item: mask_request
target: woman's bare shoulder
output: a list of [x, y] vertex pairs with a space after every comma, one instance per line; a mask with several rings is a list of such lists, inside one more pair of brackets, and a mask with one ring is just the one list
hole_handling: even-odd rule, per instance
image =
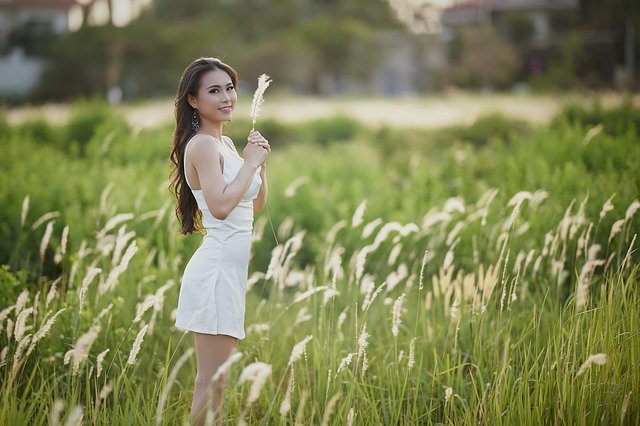
[[195, 153], [197, 157], [204, 155], [215, 155], [218, 153], [219, 149], [218, 145], [219, 141], [211, 135], [202, 134], [198, 134], [193, 136], [189, 142], [190, 150], [189, 148], [189, 153]]

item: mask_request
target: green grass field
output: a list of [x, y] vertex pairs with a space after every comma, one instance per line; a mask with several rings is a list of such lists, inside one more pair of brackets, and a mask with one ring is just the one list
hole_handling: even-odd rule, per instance
[[[640, 222], [640, 110], [628, 104], [609, 109], [570, 105], [549, 122], [537, 125], [499, 115], [481, 115], [472, 125], [446, 127], [435, 130], [363, 125], [348, 116], [332, 116], [293, 123], [266, 117], [256, 126], [270, 141], [268, 212], [256, 213], [245, 326], [248, 337], [239, 343], [223, 405], [225, 424], [522, 424], [640, 424], [640, 280], [637, 236]], [[77, 103], [64, 125], [35, 118], [16, 124], [0, 119], [0, 376], [0, 424], [187, 424], [195, 373], [192, 336], [172, 327], [181, 274], [201, 236], [179, 236], [173, 200], [168, 190], [170, 125], [135, 130], [119, 111], [97, 102]], [[227, 130], [241, 149], [251, 123], [238, 117]]]

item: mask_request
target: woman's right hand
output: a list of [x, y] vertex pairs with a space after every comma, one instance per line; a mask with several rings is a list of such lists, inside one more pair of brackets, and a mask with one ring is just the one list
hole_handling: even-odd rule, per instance
[[248, 142], [243, 151], [244, 161], [257, 168], [261, 165], [266, 161], [268, 155], [268, 151], [264, 148], [256, 143]]

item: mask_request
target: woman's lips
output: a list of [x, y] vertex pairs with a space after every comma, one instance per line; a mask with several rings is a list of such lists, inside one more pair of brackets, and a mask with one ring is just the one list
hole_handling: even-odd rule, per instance
[[225, 112], [231, 112], [232, 110], [232, 106], [227, 106], [225, 107], [219, 108], [220, 111]]

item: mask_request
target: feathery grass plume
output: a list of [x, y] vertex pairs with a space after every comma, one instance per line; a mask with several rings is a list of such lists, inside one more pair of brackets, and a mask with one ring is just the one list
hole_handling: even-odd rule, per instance
[[111, 262], [113, 266], [117, 265], [120, 259], [122, 252], [124, 248], [131, 239], [135, 237], [136, 233], [134, 231], [126, 232], [126, 224], [120, 227], [118, 231], [115, 239], [115, 243], [113, 251], [112, 262]]
[[65, 421], [65, 426], [81, 426], [83, 422], [83, 419], [84, 413], [82, 405], [76, 405], [71, 412], [68, 417], [66, 423]]
[[101, 374], [103, 362], [105, 357], [110, 350], [111, 349], [107, 348], [97, 356], [96, 360], [97, 366], [97, 378], [99, 378]]
[[369, 334], [366, 330], [366, 322], [363, 324], [361, 332], [358, 338], [358, 357], [361, 357], [365, 352], [368, 345], [368, 340]]
[[294, 325], [297, 325], [303, 322], [310, 320], [313, 316], [308, 313], [308, 308], [304, 305], [299, 311], [294, 322]]
[[5, 329], [7, 337], [8, 338], [10, 339], [13, 333], [13, 328], [14, 324], [11, 318], [7, 318], [6, 323], [6, 327]]
[[64, 356], [64, 365], [67, 365], [72, 358], [73, 360], [72, 366], [74, 378], [78, 373], [80, 365], [87, 359], [91, 346], [97, 337], [101, 329], [101, 325], [97, 324], [91, 327], [88, 332], [79, 337], [73, 349], [69, 350]]
[[258, 86], [254, 94], [250, 110], [250, 116], [252, 120], [252, 131], [256, 130], [255, 129], [255, 124], [260, 111], [261, 106], [264, 101], [264, 94], [267, 88], [271, 82], [270, 77], [266, 74], [261, 74], [258, 79]]
[[47, 226], [46, 226], [44, 234], [40, 244], [39, 251], [39, 255], [41, 260], [45, 260], [44, 259], [45, 252], [52, 234], [53, 229], [53, 225], [55, 222], [55, 220], [51, 220], [53, 221], [48, 222]]
[[[48, 307], [51, 302], [58, 294], [57, 288], [57, 284], [61, 281], [62, 277], [62, 276], [52, 282], [46, 297], [45, 305], [45, 309], [48, 308]], [[1, 322], [1, 317], [0, 320]]]
[[419, 275], [419, 290], [423, 290], [423, 283], [424, 271], [427, 260], [427, 256], [429, 253], [428, 249], [427, 251], [426, 249], [425, 252], [423, 256]]
[[602, 209], [599, 215], [600, 220], [602, 220], [606, 214], [610, 211], [614, 209], [614, 205], [612, 203], [612, 199], [616, 196], [615, 192], [610, 198], [606, 200], [606, 201], [603, 205]]
[[56, 218], [60, 216], [60, 212], [58, 211], [53, 211], [44, 214], [39, 218], [32, 224], [31, 229], [33, 230], [37, 229], [40, 225], [49, 220], [52, 219]]
[[329, 400], [325, 408], [321, 424], [322, 426], [326, 426], [329, 425], [329, 421], [332, 414], [339, 398], [341, 397], [342, 393], [338, 392]]
[[600, 365], [604, 365], [607, 360], [607, 355], [603, 353], [594, 354], [589, 356], [584, 362], [579, 369], [576, 376], [582, 375], [591, 365], [595, 364]]
[[304, 300], [308, 298], [314, 294], [321, 291], [327, 290], [329, 287], [325, 285], [313, 288], [299, 295], [294, 299], [292, 303], [296, 303]]
[[102, 270], [99, 268], [95, 268], [91, 267], [87, 272], [82, 282], [81, 287], [78, 293], [79, 301], [79, 312], [81, 312], [83, 307], [85, 295], [89, 285], [93, 280]]
[[136, 357], [139, 350], [145, 334], [148, 328], [148, 324], [145, 324], [143, 328], [141, 329], [137, 335], [129, 355], [127, 363], [129, 365], [133, 365], [137, 362]]
[[368, 238], [375, 230], [379, 225], [383, 223], [383, 222], [382, 218], [377, 218], [367, 224], [363, 229], [362, 236], [362, 238]]
[[349, 354], [341, 359], [340, 365], [339, 366], [336, 372], [336, 377], [338, 373], [339, 373], [344, 369], [350, 366], [352, 359], [354, 355], [357, 355], [357, 353], [349, 353]]
[[407, 365], [409, 369], [412, 369], [415, 364], [415, 345], [416, 337], [413, 337], [410, 343], [410, 348], [409, 352]]
[[15, 377], [21, 366], [24, 360], [22, 357], [24, 350], [31, 341], [31, 334], [27, 334], [19, 341], [18, 345], [14, 354], [13, 361], [13, 365], [10, 376], [9, 383], [11, 383]]
[[325, 290], [323, 297], [323, 301], [322, 305], [324, 306], [331, 300], [336, 296], [340, 294], [341, 293], [334, 288], [329, 288]]
[[116, 226], [121, 223], [130, 220], [134, 218], [134, 213], [122, 213], [118, 214], [107, 221], [103, 228], [99, 231], [96, 237], [96, 240], [99, 240], [105, 237], [108, 232]]
[[633, 216], [638, 209], [640, 209], [640, 201], [636, 200], [634, 200], [630, 206], [628, 208], [625, 214], [625, 221], [629, 221]]
[[312, 341], [313, 336], [307, 335], [304, 339], [295, 345], [294, 346], [292, 350], [288, 364], [289, 367], [293, 362], [294, 362], [300, 359], [305, 350], [307, 344], [311, 339]]
[[390, 252], [389, 255], [387, 263], [390, 266], [394, 265], [402, 249], [402, 243], [399, 243], [395, 245], [394, 246]]
[[620, 423], [622, 425], [624, 424], [624, 420], [627, 410], [628, 409], [632, 393], [632, 391], [629, 391], [626, 396], [624, 400], [621, 408]]
[[581, 310], [586, 306], [589, 296], [589, 289], [594, 271], [597, 266], [603, 265], [606, 262], [602, 260], [588, 260], [584, 265], [581, 270], [576, 288], [575, 305], [577, 310]]
[[291, 370], [289, 377], [288, 384], [284, 397], [279, 409], [279, 414], [284, 417], [291, 409], [291, 396], [295, 383], [294, 370]]
[[220, 365], [211, 379], [212, 383], [218, 381], [220, 377], [228, 372], [233, 364], [240, 360], [243, 355], [242, 352], [236, 352], [230, 356], [224, 363]]
[[156, 296], [152, 294], [148, 294], [143, 301], [136, 304], [136, 316], [133, 321], [133, 324], [141, 320], [144, 313], [154, 305], [156, 300]]
[[365, 198], [358, 206], [354, 213], [353, 217], [352, 218], [352, 225], [351, 223], [352, 228], [358, 227], [363, 221], [363, 217], [365, 210], [367, 202]]
[[588, 130], [588, 131], [583, 139], [583, 144], [586, 145], [596, 136], [602, 132], [604, 128], [602, 124], [603, 123], [599, 123]]
[[627, 252], [621, 263], [621, 270], [626, 270], [633, 263], [629, 262], [631, 255], [634, 252], [633, 247], [637, 237], [637, 234], [634, 234], [632, 240], [630, 244]]
[[0, 367], [6, 365], [6, 360], [9, 347], [10, 346], [5, 346], [0, 353]]
[[298, 404], [297, 411], [296, 409], [295, 424], [296, 426], [305, 424], [303, 417], [304, 417], [304, 410], [306, 402], [309, 397], [310, 393], [307, 391], [303, 391]]
[[252, 384], [247, 401], [250, 404], [256, 401], [259, 396], [261, 390], [267, 379], [270, 375], [272, 371], [272, 366], [262, 362], [255, 362], [250, 364], [244, 368], [239, 377], [239, 385], [248, 381], [252, 381]]
[[611, 228], [610, 235], [608, 241], [609, 242], [621, 231], [623, 227], [626, 222], [625, 219], [622, 219], [615, 221]]
[[63, 258], [66, 253], [67, 241], [68, 243], [69, 226], [65, 224], [61, 237], [61, 241], [59, 251], [55, 254], [54, 261], [57, 265], [61, 262]]
[[399, 327], [402, 321], [401, 318], [403, 311], [403, 304], [405, 296], [405, 293], [402, 293], [395, 301], [393, 305], [392, 314], [392, 333], [394, 337], [397, 337], [399, 333]]
[[348, 426], [352, 426], [355, 419], [355, 412], [353, 407], [349, 410], [347, 418], [347, 424]]
[[126, 269], [130, 261], [138, 250], [137, 242], [133, 240], [125, 252], [120, 262], [116, 267], [112, 269], [104, 282], [99, 285], [98, 291], [100, 295], [101, 295], [110, 290], [113, 289], [118, 282], [120, 276]]
[[60, 416], [64, 408], [64, 401], [61, 399], [57, 399], [52, 403], [49, 419], [49, 426], [58, 426], [60, 422]]
[[20, 224], [21, 228], [23, 227], [26, 221], [26, 217], [29, 209], [30, 195], [26, 195], [23, 200], [21, 210], [21, 217]]
[[21, 341], [23, 337], [25, 332], [30, 328], [25, 325], [26, 320], [29, 315], [33, 312], [33, 308], [31, 307], [21, 311], [16, 320], [15, 324], [14, 333], [14, 337], [17, 342]]
[[453, 395], [453, 390], [451, 387], [447, 387], [445, 390], [445, 404], [448, 403], [448, 402]]
[[286, 188], [285, 188], [283, 193], [285, 197], [290, 198], [294, 196], [299, 187], [310, 181], [309, 177], [307, 176], [300, 176], [289, 183]]
[[181, 368], [192, 355], [194, 351], [194, 347], [190, 347], [178, 360], [172, 369], [168, 378], [167, 383], [163, 389], [160, 397], [156, 411], [156, 425], [160, 425], [162, 423], [163, 415], [167, 399], [171, 389], [174, 383]]
[[0, 325], [6, 319], [11, 312], [12, 311], [15, 309], [15, 305], [11, 305], [13, 306], [10, 306], [1, 311], [0, 312]]
[[50, 318], [46, 322], [42, 327], [37, 331], [32, 340], [29, 349], [27, 350], [26, 357], [30, 354], [39, 340], [46, 336], [56, 319], [58, 315], [62, 313], [66, 308], [63, 308], [58, 311]]
[[98, 398], [95, 402], [94, 408], [94, 412], [97, 412], [103, 400], [107, 398], [113, 390], [114, 384], [113, 386], [113, 381], [110, 381], [102, 387], [99, 393]]

